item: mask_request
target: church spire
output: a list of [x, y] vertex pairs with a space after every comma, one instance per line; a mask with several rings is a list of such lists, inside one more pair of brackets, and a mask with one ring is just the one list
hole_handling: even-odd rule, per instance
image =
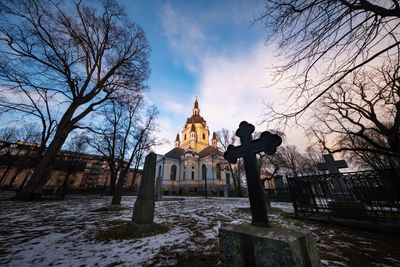
[[217, 133], [213, 132], [212, 139], [212, 145], [213, 147], [217, 147], [217, 139], [216, 134]]
[[194, 115], [199, 115], [200, 111], [198, 102], [197, 97], [197, 95], [194, 103], [193, 114]]
[[180, 147], [180, 140], [179, 133], [177, 133], [175, 143], [175, 147]]

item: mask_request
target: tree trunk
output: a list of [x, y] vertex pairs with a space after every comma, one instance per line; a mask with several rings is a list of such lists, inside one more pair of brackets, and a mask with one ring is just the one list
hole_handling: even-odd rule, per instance
[[127, 172], [126, 169], [122, 169], [118, 178], [118, 180], [114, 189], [113, 196], [111, 204], [114, 205], [121, 205], [121, 201], [122, 197], [123, 186]]
[[103, 186], [103, 188], [101, 192], [101, 196], [104, 196], [106, 188], [107, 188], [107, 184], [109, 177], [110, 176], [107, 176]]
[[41, 192], [42, 192], [48, 180], [48, 178], [52, 170], [52, 165], [57, 156], [69, 133], [72, 129], [72, 125], [68, 124], [60, 124], [53, 139], [48, 148], [45, 152], [44, 156], [41, 158], [39, 163], [28, 182], [16, 196], [16, 199], [20, 200], [29, 201], [40, 199]]
[[72, 173], [73, 172], [68, 171], [66, 175], [62, 185], [61, 188], [60, 196], [60, 200], [64, 200], [68, 190], [68, 182], [69, 178]]

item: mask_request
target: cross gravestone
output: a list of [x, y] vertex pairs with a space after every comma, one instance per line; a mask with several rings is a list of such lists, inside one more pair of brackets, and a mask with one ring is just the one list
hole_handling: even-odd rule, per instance
[[268, 226], [268, 219], [265, 195], [263, 191], [257, 166], [256, 165], [256, 153], [263, 152], [266, 154], [271, 155], [275, 153], [278, 146], [282, 143], [282, 139], [277, 135], [266, 131], [261, 134], [259, 139], [253, 140], [252, 135], [256, 127], [244, 121], [239, 125], [239, 129], [236, 131], [236, 135], [240, 138], [241, 144], [240, 146], [229, 145], [226, 152], [224, 154], [225, 159], [232, 164], [236, 163], [238, 158], [243, 157], [249, 196], [252, 218], [252, 225], [263, 226]]
[[240, 266], [320, 266], [320, 262], [315, 243], [310, 233], [306, 234], [280, 228], [271, 228], [269, 223], [264, 193], [256, 164], [256, 153], [263, 152], [269, 155], [274, 154], [278, 146], [282, 143], [282, 139], [277, 135], [266, 131], [262, 133], [259, 139], [253, 140], [252, 135], [255, 129], [252, 125], [243, 120], [240, 124], [236, 134], [240, 139], [242, 145], [238, 146], [229, 145], [224, 155], [225, 159], [232, 164], [236, 163], [238, 158], [243, 157], [248, 188], [252, 219], [252, 224], [230, 225], [224, 225], [219, 229], [220, 249], [220, 256], [222, 265], [231, 267]]
[[[326, 170], [330, 174], [338, 174], [340, 173], [339, 169], [345, 168], [349, 168], [345, 160], [334, 160], [334, 158], [332, 154], [327, 154], [323, 155], [324, 162], [318, 163], [317, 168], [322, 171]], [[342, 177], [338, 176], [339, 177], [333, 177], [332, 181], [335, 191], [334, 198], [337, 199], [341, 198], [345, 200], [348, 199], [353, 199], [350, 193], [349, 192], [348, 188]]]
[[157, 156], [153, 151], [146, 156], [145, 160], [143, 173], [142, 178], [140, 183], [139, 192], [136, 200], [134, 206], [133, 217], [132, 221], [137, 224], [152, 224], [154, 219], [155, 199], [155, 189], [154, 182], [155, 184], [156, 164], [156, 160]]
[[[350, 191], [342, 176], [338, 175], [339, 176], [332, 177], [332, 181], [335, 192], [332, 195], [333, 201], [329, 202], [328, 206], [333, 216], [336, 217], [356, 219], [364, 219], [368, 217], [367, 207], [361, 201], [357, 201], [356, 199]], [[335, 161], [332, 154], [324, 154], [323, 157], [325, 162], [319, 163], [317, 168], [320, 170], [326, 170], [330, 174], [338, 174], [340, 173], [339, 169], [348, 168], [348, 166], [345, 160], [339, 160]]]

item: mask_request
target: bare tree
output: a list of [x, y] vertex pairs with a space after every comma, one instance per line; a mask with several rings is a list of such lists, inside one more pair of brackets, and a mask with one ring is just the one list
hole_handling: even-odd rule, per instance
[[125, 161], [119, 174], [114, 192], [113, 191], [112, 205], [121, 205], [122, 190], [129, 170], [133, 163], [135, 168], [132, 179], [136, 179], [137, 171], [139, 165], [143, 160], [144, 154], [150, 151], [153, 146], [157, 145], [157, 139], [152, 135], [156, 129], [155, 121], [158, 115], [158, 111], [155, 107], [151, 107], [147, 112], [147, 115], [144, 121], [140, 124], [138, 123], [135, 125], [133, 138], [130, 141], [132, 145], [130, 149], [130, 155], [127, 157], [126, 164]]
[[[89, 145], [98, 153], [106, 158], [110, 172], [110, 192], [113, 193], [118, 174], [122, 167], [132, 145], [131, 142], [132, 136], [136, 126], [137, 121], [140, 119], [140, 109], [142, 105], [142, 96], [138, 96], [134, 98], [127, 98], [130, 100], [118, 101], [113, 100], [111, 105], [104, 107], [101, 111], [101, 116], [104, 118], [100, 125], [88, 128], [93, 132], [89, 140]], [[107, 184], [108, 176], [103, 188], [103, 193]]]
[[80, 132], [78, 133], [73, 133], [71, 138], [66, 144], [66, 151], [64, 151], [65, 157], [65, 161], [67, 164], [65, 172], [65, 176], [61, 186], [60, 199], [64, 199], [66, 195], [68, 190], [69, 178], [73, 173], [77, 171], [77, 165], [83, 162], [82, 160], [83, 153], [87, 151], [88, 145], [88, 138], [85, 132]]
[[[229, 170], [231, 175], [236, 194], [239, 197], [243, 196], [243, 194], [241, 188], [241, 182], [240, 177], [244, 167], [242, 159], [238, 159], [238, 161], [234, 164], [230, 164], [230, 163], [226, 161], [227, 166], [229, 166]], [[223, 151], [226, 151], [229, 145], [234, 145], [238, 144], [239, 140], [234, 131], [232, 131], [223, 128], [222, 130], [217, 132], [216, 134], [217, 136], [217, 140]]]
[[279, 112], [270, 105], [265, 117], [266, 122], [280, 122], [285, 124], [289, 118], [299, 118], [308, 108], [312, 108], [318, 99], [360, 68], [376, 65], [383, 58], [390, 57], [397, 58], [399, 54], [400, 40], [399, 36], [400, 14], [400, 5], [398, 0], [386, 1], [358, 0], [351, 1], [341, 0], [322, 1], [318, 0], [265, 0], [265, 8], [263, 14], [254, 21], [261, 21], [265, 24], [267, 42], [276, 44], [280, 55], [285, 59], [284, 63], [276, 68], [278, 80], [284, 77], [288, 79], [289, 83], [287, 87], [290, 101], [285, 103], [287, 109]]
[[[46, 97], [52, 101], [50, 114], [57, 113], [57, 125], [45, 151], [29, 181], [17, 196], [18, 199], [27, 200], [35, 199], [41, 192], [48, 179], [52, 163], [70, 132], [79, 126], [80, 122], [100, 106], [112, 99], [119, 99], [127, 95], [140, 94], [149, 73], [148, 66], [149, 46], [142, 30], [138, 25], [128, 20], [121, 7], [113, 0], [103, 1], [103, 5], [94, 7], [88, 6], [79, 1], [72, 3], [59, 1], [24, 0], [20, 1], [0, 1], [0, 50], [2, 54], [0, 61], [0, 79], [3, 88], [0, 97], [5, 105], [19, 107], [24, 111], [26, 103], [32, 102], [29, 98]], [[27, 92], [16, 95], [17, 90]]]
[[400, 164], [400, 141], [399, 137], [400, 125], [400, 65], [397, 60], [387, 62], [382, 66], [369, 71], [358, 72], [350, 78], [337, 85], [317, 102], [319, 110], [312, 115], [318, 122], [310, 127], [310, 131], [315, 135], [326, 150], [332, 153], [344, 152], [363, 161], [365, 165], [373, 168], [392, 167], [398, 168]]

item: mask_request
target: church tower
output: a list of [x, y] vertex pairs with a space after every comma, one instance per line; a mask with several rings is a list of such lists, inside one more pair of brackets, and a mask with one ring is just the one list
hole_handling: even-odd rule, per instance
[[182, 142], [180, 147], [184, 149], [188, 149], [189, 147], [198, 153], [205, 148], [209, 146], [209, 129], [204, 118], [200, 114], [199, 104], [196, 96], [192, 112], [192, 116], [188, 118], [182, 130]]
[[180, 147], [180, 141], [179, 132], [176, 136], [175, 145], [175, 147]]

